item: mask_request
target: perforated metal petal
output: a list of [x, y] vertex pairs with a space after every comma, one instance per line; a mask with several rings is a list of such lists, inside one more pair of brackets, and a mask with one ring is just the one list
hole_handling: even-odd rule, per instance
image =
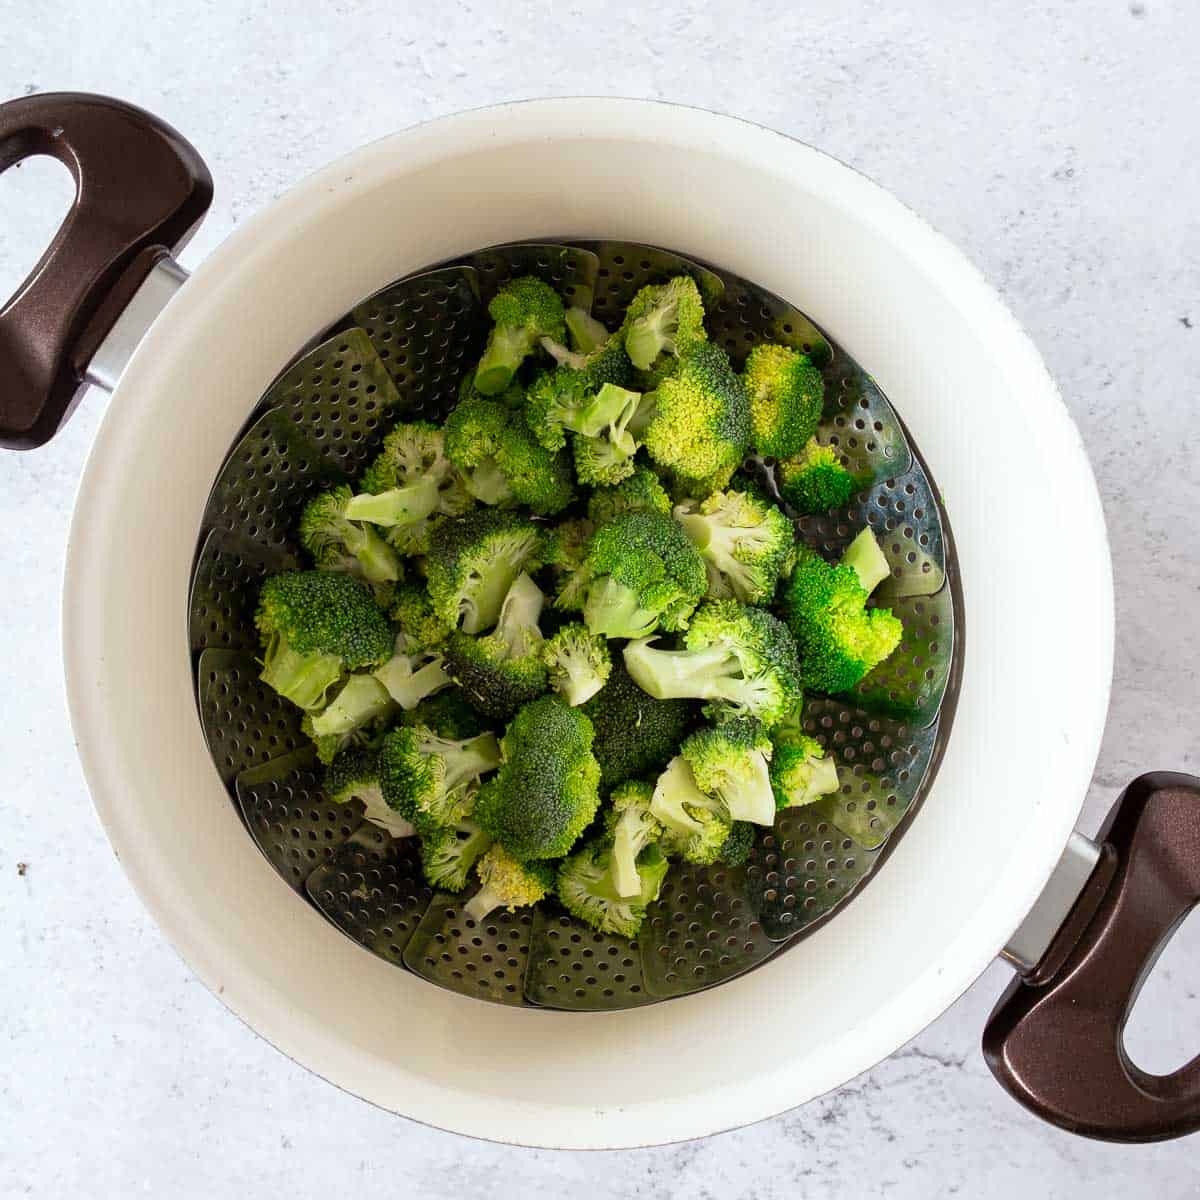
[[696, 282], [707, 312], [715, 310], [725, 292], [725, 282], [721, 275], [694, 261], [660, 248], [617, 242], [592, 242], [586, 244], [597, 257], [598, 263], [595, 295], [592, 305], [592, 315], [614, 331], [622, 320], [624, 310], [640, 288], [648, 284], [661, 283], [676, 275], [690, 275]]
[[599, 262], [592, 252], [580, 246], [549, 242], [511, 243], [481, 251], [467, 258], [465, 262], [477, 272], [480, 296], [485, 307], [509, 279], [533, 274], [552, 286], [562, 297], [566, 305], [591, 310]]
[[423, 879], [417, 838], [394, 838], [370, 822], [364, 822], [339, 846], [334, 849], [328, 861], [315, 868], [304, 883], [309, 897], [330, 921], [374, 953], [400, 966], [404, 951], [434, 893]]
[[708, 310], [705, 323], [711, 340], [721, 345], [739, 367], [753, 346], [765, 341], [777, 342], [804, 351], [815, 365], [826, 368], [835, 357], [828, 338], [809, 318], [782, 299], [743, 279], [725, 274], [726, 287], [720, 304]]

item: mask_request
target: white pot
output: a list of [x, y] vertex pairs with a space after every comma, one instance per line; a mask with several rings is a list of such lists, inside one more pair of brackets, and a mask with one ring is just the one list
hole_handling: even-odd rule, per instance
[[[526, 1145], [611, 1149], [695, 1137], [768, 1117], [834, 1089], [903, 1045], [951, 1004], [1013, 937], [1056, 870], [1086, 792], [1104, 725], [1114, 641], [1110, 565], [1100, 503], [1079, 437], [1036, 350], [981, 275], [948, 242], [880, 187], [819, 151], [741, 121], [657, 102], [545, 100], [459, 114], [372, 143], [307, 179], [233, 234], [169, 301], [127, 363], [100, 430], [81, 487], [69, 545], [64, 600], [64, 644], [71, 715], [89, 786], [116, 853], [142, 899], [190, 966], [233, 1012], [294, 1060], [376, 1105], [452, 1131]], [[440, 989], [363, 951], [295, 897], [248, 838], [215, 773], [197, 719], [184, 621], [193, 551], [206, 498], [223, 457], [258, 397], [297, 350], [363, 297], [416, 268], [490, 244], [551, 234], [650, 242], [721, 265], [774, 291], [811, 315], [872, 372], [903, 418], [942, 490], [959, 550], [966, 619], [965, 674], [946, 757], [920, 814], [862, 897], [798, 948], [740, 979], [666, 1005], [588, 1016], [482, 1004]], [[1096, 858], [1077, 841], [1080, 878], [1040, 916], [1043, 948]]]

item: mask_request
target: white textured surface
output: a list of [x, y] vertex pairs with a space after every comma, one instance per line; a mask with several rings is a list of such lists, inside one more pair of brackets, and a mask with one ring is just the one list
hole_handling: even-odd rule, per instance
[[[112, 4], [98, 22], [94, 8], [71, 0], [31, 23], [28, 6], [0, 0], [0, 96], [59, 89], [105, 91], [142, 104], [174, 123], [204, 154], [217, 181], [217, 203], [183, 261], [194, 263], [236, 223], [311, 169], [369, 138], [429, 116], [506, 98], [587, 92], [654, 96], [730, 111], [814, 142], [883, 182], [960, 244], [998, 285], [1039, 344], [1081, 427], [1098, 475], [1113, 539], [1118, 605], [1117, 669], [1112, 716], [1084, 822], [1090, 830], [1129, 777], [1148, 767], [1196, 768], [1197, 635], [1194, 622], [1200, 537], [1187, 519], [1200, 497], [1182, 452], [1200, 373], [1200, 243], [1194, 65], [1200, 15], [1186, 0], [1061, 0], [1044, 4], [852, 3], [772, 4], [716, 21], [699, 4], [652, 15], [642, 6], [375, 4]], [[9, 615], [1, 721], [0, 843], [0, 1195], [310, 1195], [337, 1188], [360, 1194], [659, 1196], [1012, 1195], [1193, 1195], [1194, 1153], [1188, 1144], [1121, 1149], [1085, 1143], [1039, 1125], [999, 1093], [977, 1053], [979, 1031], [1008, 973], [998, 966], [916, 1043], [836, 1095], [745, 1131], [658, 1151], [589, 1155], [514, 1150], [466, 1141], [377, 1112], [300, 1071], [247, 1031], [192, 979], [136, 903], [95, 822], [72, 751], [58, 674], [57, 596], [71, 496], [104, 399], [92, 393], [60, 439], [40, 453], [0, 457], [0, 568]], [[1175, 953], [1149, 989], [1146, 1054], [1200, 1045], [1196, 961]], [[29, 262], [40, 202], [55, 192], [51, 172], [31, 169], [0, 184], [0, 293]]]

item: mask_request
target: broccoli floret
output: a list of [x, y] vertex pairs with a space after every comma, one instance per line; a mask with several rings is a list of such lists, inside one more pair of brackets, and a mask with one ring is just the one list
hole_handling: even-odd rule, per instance
[[609, 332], [600, 321], [578, 306], [572, 306], [566, 309], [565, 322], [572, 350], [585, 355], [597, 350], [607, 342], [610, 336]]
[[609, 802], [610, 806], [606, 814], [606, 831], [612, 846], [611, 871], [616, 893], [623, 898], [639, 896], [641, 885], [636, 865], [640, 854], [661, 836], [662, 826], [650, 810], [654, 787], [642, 781], [628, 781], [612, 791]]
[[549, 695], [524, 706], [510, 724], [501, 742], [503, 762], [496, 776], [480, 789], [475, 810], [476, 820], [514, 856], [523, 861], [558, 858], [565, 855], [595, 815], [599, 802], [599, 767], [592, 752], [593, 727], [586, 715]]
[[840, 785], [835, 761], [825, 751], [815, 738], [789, 731], [782, 735], [777, 729], [772, 735], [774, 750], [770, 765], [770, 775], [777, 809], [802, 806], [837, 791]]
[[706, 577], [702, 558], [676, 523], [658, 512], [624, 512], [594, 533], [580, 573], [585, 623], [591, 632], [613, 638], [633, 638], [643, 636], [658, 628], [677, 631], [685, 624], [706, 590]]
[[368, 587], [353, 577], [336, 571], [295, 571], [270, 576], [262, 585], [255, 622], [263, 643], [263, 668], [260, 678], [281, 695], [307, 711], [323, 708], [329, 691], [346, 672], [372, 666], [386, 660], [392, 649], [392, 632], [384, 615], [377, 608]]
[[546, 532], [541, 559], [550, 570], [555, 584], [554, 608], [566, 610], [582, 609], [584, 577], [581, 569], [594, 528], [592, 521], [582, 518], [573, 518], [561, 522]]
[[661, 285], [649, 285], [639, 290], [628, 307], [621, 331], [626, 351], [634, 366], [643, 371], [652, 369], [663, 354], [681, 358], [697, 344], [706, 341], [707, 335], [704, 328], [704, 305], [695, 282], [690, 276], [678, 276]]
[[765, 727], [756, 719], [740, 717], [692, 733], [681, 745], [681, 756], [686, 760], [701, 791], [720, 800], [732, 821], [744, 821], [771, 826], [775, 816], [775, 802], [769, 770], [773, 747]]
[[[641, 394], [606, 383], [597, 394], [593, 406], [595, 412], [602, 418], [595, 433], [576, 432], [572, 440], [576, 475], [581, 484], [608, 486], [614, 485], [631, 476], [635, 469], [634, 457], [639, 445], [627, 427], [638, 410]], [[589, 421], [588, 428], [593, 428], [597, 422]]]
[[805, 355], [791, 348], [775, 344], [761, 344], [752, 349], [744, 365], [743, 378], [750, 405], [752, 446], [762, 455], [786, 458], [799, 454], [815, 432], [822, 413], [825, 383], [820, 372]]
[[796, 647], [785, 625], [762, 609], [745, 607], [732, 600], [707, 601], [693, 615], [682, 650], [663, 650], [652, 648], [653, 637], [631, 642], [624, 649], [625, 664], [635, 682], [651, 695], [660, 698], [695, 698], [713, 701], [716, 715], [752, 715], [768, 726], [778, 723], [800, 700], [801, 676]]
[[643, 398], [642, 407], [628, 426], [636, 437], [643, 426], [642, 441], [653, 460], [673, 474], [679, 488], [687, 494], [701, 496], [726, 486], [743, 459], [748, 446], [750, 431], [749, 404], [742, 382], [734, 372], [723, 349], [711, 343], [700, 343], [681, 359], [677, 370]]
[[817, 515], [845, 506], [863, 484], [862, 480], [846, 469], [835, 447], [820, 444], [812, 437], [798, 456], [779, 462], [777, 470], [781, 495], [797, 513]]
[[806, 686], [829, 694], [849, 690], [897, 648], [903, 633], [902, 622], [887, 609], [866, 609], [869, 592], [855, 566], [861, 566], [867, 581], [874, 587], [887, 563], [864, 542], [858, 540], [850, 561], [832, 565], [811, 549], [801, 548], [791, 579], [784, 586], [781, 598], [782, 611], [794, 636]]
[[739, 867], [744, 865], [749, 857], [755, 841], [755, 826], [749, 822], [737, 821], [733, 825], [729, 835], [719, 850], [718, 861], [729, 867]]
[[389, 614], [390, 618], [404, 636], [406, 652], [413, 655], [438, 650], [451, 632], [450, 626], [435, 613], [426, 588], [419, 584], [405, 582], [397, 587]]
[[544, 336], [561, 343], [565, 335], [565, 314], [561, 299], [550, 286], [533, 276], [524, 276], [512, 280], [494, 296], [489, 306], [489, 313], [494, 323], [485, 350], [474, 374], [474, 387], [485, 396], [496, 396], [507, 388], [517, 370]]
[[573, 707], [583, 704], [600, 691], [609, 677], [612, 667], [612, 662], [605, 638], [590, 634], [584, 625], [572, 622], [558, 630], [542, 647], [542, 659], [548, 671], [548, 683]]
[[410, 651], [406, 634], [402, 631], [396, 635], [392, 657], [373, 672], [374, 677], [380, 682], [394, 701], [407, 713], [428, 697], [449, 686], [452, 681], [443, 668], [443, 657], [439, 650]]
[[487, 733], [461, 740], [442, 738], [425, 726], [409, 726], [393, 730], [381, 740], [379, 752], [379, 768], [382, 793], [386, 802], [423, 832], [431, 828], [453, 826], [470, 814], [476, 800], [476, 787], [480, 777], [500, 765], [500, 748], [493, 734]]
[[445, 646], [445, 670], [462, 690], [469, 703], [484, 714], [503, 720], [509, 720], [521, 705], [543, 693], [547, 687], [547, 669], [542, 657], [543, 639], [538, 626], [544, 600], [542, 592], [526, 573], [515, 580], [504, 599], [496, 629], [489, 635], [476, 637], [455, 631]]
[[424, 725], [431, 729], [439, 736], [451, 739], [469, 739], [485, 731], [478, 713], [472, 708], [458, 688], [448, 687], [436, 694], [423, 700], [412, 709], [401, 713], [398, 723], [405, 726]]
[[622, 898], [617, 892], [612, 873], [612, 852], [607, 845], [594, 841], [562, 862], [558, 872], [556, 890], [559, 900], [570, 913], [599, 932], [627, 938], [636, 938], [645, 917], [647, 906], [657, 899], [670, 864], [656, 845], [649, 846], [638, 859], [637, 868], [640, 890], [636, 896]]
[[541, 445], [550, 450], [557, 450], [565, 446], [567, 432], [596, 436], [619, 417], [628, 400], [612, 396], [597, 398], [607, 384], [622, 390], [633, 381], [632, 368], [618, 337], [613, 337], [589, 355], [574, 355], [548, 341], [545, 348], [561, 362], [556, 368], [540, 373], [530, 385], [525, 401], [525, 416], [528, 425]]
[[329, 570], [340, 570], [360, 576], [369, 583], [385, 583], [400, 580], [402, 572], [396, 553], [372, 527], [346, 518], [346, 509], [354, 497], [350, 486], [342, 485], [315, 496], [303, 509], [299, 526], [300, 540], [318, 568]]
[[539, 559], [541, 536], [537, 525], [514, 513], [484, 508], [440, 525], [434, 532], [426, 565], [429, 595], [435, 612], [446, 624], [472, 635], [494, 627], [504, 598], [516, 577], [525, 569], [533, 570]]
[[471, 869], [492, 844], [492, 838], [468, 817], [451, 827], [426, 829], [419, 840], [423, 874], [431, 886], [450, 892], [458, 892], [466, 887]]
[[552, 891], [555, 883], [555, 868], [548, 863], [525, 863], [516, 859], [501, 846], [494, 844], [477, 863], [476, 871], [481, 883], [480, 889], [464, 906], [464, 915], [479, 924], [496, 908], [503, 907], [510, 912], [536, 903]]
[[715, 493], [703, 502], [687, 501], [675, 508], [674, 516], [704, 558], [708, 577], [708, 597], [714, 599], [731, 597], [750, 605], [770, 602], [785, 566], [793, 559], [794, 531], [790, 520], [766, 499], [748, 492], [729, 491]]
[[699, 789], [690, 766], [682, 756], [676, 756], [656, 780], [649, 809], [661, 826], [660, 847], [665, 854], [696, 865], [709, 865], [717, 861], [733, 834], [733, 826], [723, 802]]
[[602, 690], [582, 707], [593, 724], [595, 733], [593, 751], [600, 765], [602, 787], [610, 789], [628, 779], [657, 772], [675, 753], [692, 720], [694, 706], [683, 700], [654, 700], [634, 682], [625, 668], [623, 659], [617, 655], [609, 678]]
[[595, 488], [588, 502], [588, 517], [594, 527], [605, 525], [622, 513], [632, 511], [648, 511], [670, 516], [672, 507], [670, 498], [655, 472], [644, 466], [636, 466], [632, 474], [614, 486]]
[[502, 437], [496, 458], [496, 463], [516, 502], [540, 516], [553, 516], [569, 505], [574, 497], [574, 480], [569, 457], [564, 453], [550, 452], [537, 441], [519, 413], [510, 412], [510, 419]]
[[303, 731], [315, 742], [320, 761], [329, 764], [358, 732], [390, 715], [395, 706], [391, 697], [380, 681], [370, 674], [354, 674], [349, 677], [338, 693], [326, 707], [318, 712], [307, 714], [302, 724]]
[[380, 784], [376, 749], [357, 747], [343, 751], [334, 758], [325, 775], [325, 788], [332, 802], [343, 804], [356, 799], [364, 805], [364, 818], [397, 838], [412, 836], [415, 832], [414, 826], [393, 810], [384, 801]]

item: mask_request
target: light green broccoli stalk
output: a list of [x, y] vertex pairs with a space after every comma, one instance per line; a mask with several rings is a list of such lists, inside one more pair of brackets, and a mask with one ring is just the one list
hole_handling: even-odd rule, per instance
[[555, 882], [555, 871], [552, 865], [544, 863], [524, 863], [517, 860], [500, 845], [494, 844], [477, 863], [476, 871], [481, 883], [480, 889], [464, 906], [464, 915], [478, 925], [497, 908], [504, 907], [508, 912], [535, 904], [551, 892]]
[[638, 896], [641, 891], [641, 881], [637, 868], [638, 858], [646, 848], [657, 842], [662, 833], [662, 826], [651, 810], [653, 785], [639, 781], [629, 781], [614, 789], [609, 800], [610, 807], [606, 815], [606, 829], [612, 844], [611, 871], [614, 887], [618, 895], [623, 898]]
[[517, 370], [543, 337], [562, 342], [566, 333], [564, 309], [561, 299], [549, 285], [532, 276], [523, 276], [512, 280], [499, 291], [489, 304], [489, 313], [494, 323], [483, 355], [475, 372], [474, 386], [484, 396], [494, 396], [506, 390]]
[[636, 868], [641, 890], [635, 896], [623, 897], [618, 894], [612, 872], [613, 853], [609, 846], [601, 842], [591, 842], [565, 860], [559, 868], [556, 886], [558, 898], [568, 912], [599, 932], [630, 939], [636, 937], [644, 921], [648, 905], [658, 898], [669, 867], [668, 861], [657, 846], [651, 844], [639, 857]]
[[804, 806], [824, 796], [837, 792], [840, 785], [836, 763], [816, 739], [803, 734], [784, 733], [777, 729], [772, 735], [774, 750], [770, 765], [770, 775], [777, 809]]
[[371, 526], [347, 519], [346, 511], [354, 496], [350, 486], [343, 485], [318, 494], [303, 509], [299, 527], [300, 540], [318, 568], [329, 570], [340, 570], [359, 575], [369, 583], [385, 583], [400, 580], [402, 572], [396, 553]]
[[571, 623], [559, 629], [542, 647], [542, 660], [548, 670], [548, 683], [573, 707], [583, 704], [603, 688], [611, 672], [612, 660], [604, 637], [591, 635], [585, 626], [579, 623]]

